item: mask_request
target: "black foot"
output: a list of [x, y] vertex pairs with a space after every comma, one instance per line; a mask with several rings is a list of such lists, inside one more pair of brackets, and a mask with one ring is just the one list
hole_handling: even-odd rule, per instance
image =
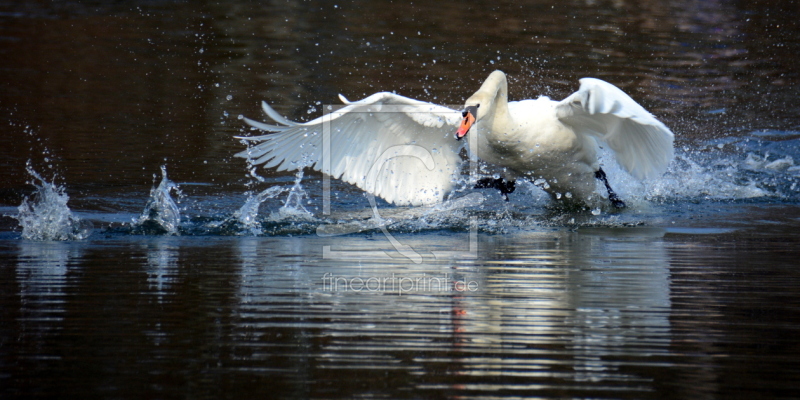
[[595, 172], [595, 177], [603, 182], [608, 192], [608, 197], [612, 204], [616, 208], [625, 208], [626, 206], [625, 202], [620, 199], [610, 186], [608, 182], [607, 177], [604, 171], [600, 168], [599, 170]]
[[478, 180], [474, 188], [493, 188], [499, 190], [504, 197], [506, 201], [509, 201], [508, 193], [514, 193], [516, 185], [515, 186], [515, 181], [508, 181], [504, 179], [500, 178], [483, 178]]
[[609, 199], [614, 207], [619, 209], [626, 208], [626, 204], [625, 202], [621, 200], [615, 195], [612, 198], [612, 195], [609, 195]]

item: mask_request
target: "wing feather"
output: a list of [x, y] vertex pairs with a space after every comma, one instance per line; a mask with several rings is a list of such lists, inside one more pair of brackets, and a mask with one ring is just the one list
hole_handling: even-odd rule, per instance
[[346, 106], [309, 122], [299, 123], [285, 119], [266, 103], [262, 103], [263, 110], [277, 125], [260, 122], [245, 118], [245, 123], [271, 134], [240, 138], [257, 143], [235, 156], [250, 159], [253, 164], [280, 170], [296, 170], [309, 167], [345, 181], [397, 205], [424, 205], [441, 201], [454, 185], [454, 175], [459, 172], [461, 161], [459, 153], [461, 143], [453, 139], [452, 132], [460, 121], [460, 112], [448, 108], [381, 91], [355, 103], [339, 96]]
[[286, 119], [269, 106], [264, 100], [261, 104], [264, 112], [271, 118], [276, 122], [284, 125], [291, 126], [298, 125], [294, 122]]
[[620, 89], [602, 80], [591, 78], [582, 78], [579, 90], [562, 101], [556, 106], [559, 119], [571, 126], [579, 133], [593, 136], [607, 143], [614, 152], [620, 165], [635, 177], [640, 179], [658, 176], [664, 172], [674, 155], [673, 144], [675, 135], [667, 127]]

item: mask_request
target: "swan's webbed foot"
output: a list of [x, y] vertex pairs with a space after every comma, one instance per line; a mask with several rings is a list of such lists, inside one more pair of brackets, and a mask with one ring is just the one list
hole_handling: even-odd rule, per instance
[[626, 208], [626, 203], [617, 197], [616, 194], [609, 194], [609, 199], [614, 207], [619, 209], [624, 208]]
[[504, 197], [506, 201], [510, 201], [509, 200], [508, 194], [514, 192], [516, 187], [515, 181], [511, 180], [506, 180], [502, 178], [493, 178], [489, 177], [487, 178], [483, 178], [478, 180], [474, 188], [493, 188], [499, 190]]
[[615, 208], [625, 208], [626, 206], [625, 202], [621, 200], [611, 187], [607, 179], [605, 172], [600, 167], [595, 173], [595, 177], [603, 182], [608, 192], [608, 198], [609, 200]]

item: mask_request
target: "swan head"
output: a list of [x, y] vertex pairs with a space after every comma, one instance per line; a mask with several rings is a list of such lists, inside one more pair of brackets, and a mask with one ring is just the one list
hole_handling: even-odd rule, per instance
[[501, 71], [493, 71], [481, 86], [481, 88], [465, 101], [465, 108], [462, 113], [463, 119], [460, 126], [455, 135], [458, 140], [466, 136], [470, 129], [478, 120], [489, 119], [494, 119], [499, 112], [501, 118], [507, 117], [507, 82], [505, 74]]
[[467, 106], [462, 113], [463, 118], [461, 124], [459, 128], [455, 134], [457, 140], [461, 140], [462, 138], [466, 136], [472, 126], [476, 122], [478, 115], [478, 109], [480, 106], [480, 104], [475, 104], [477, 105]]

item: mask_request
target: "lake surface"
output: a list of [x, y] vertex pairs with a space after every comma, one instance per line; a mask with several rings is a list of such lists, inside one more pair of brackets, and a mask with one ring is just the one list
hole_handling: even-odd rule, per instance
[[[0, 3], [0, 110], [3, 116], [0, 167], [0, 397], [213, 398], [794, 398], [800, 391], [800, 111], [796, 104], [800, 92], [798, 5], [779, 2], [694, 1], [447, 2], [403, 4], [380, 2], [208, 2], [126, 1]], [[676, 158], [663, 178], [637, 183], [607, 157], [602, 162], [612, 184], [629, 206], [625, 211], [554, 209], [541, 189], [523, 183], [507, 203], [495, 191], [469, 190], [436, 207], [401, 208], [378, 201], [374, 207], [358, 188], [333, 180], [327, 196], [324, 176], [248, 169], [245, 160], [232, 157], [245, 146], [232, 137], [249, 133], [238, 116], [261, 118], [261, 99], [292, 120], [316, 119], [340, 92], [353, 101], [382, 90], [441, 104], [461, 104], [495, 68], [508, 73], [510, 98], [567, 97], [585, 75], [604, 79], [623, 89], [676, 132]]]

